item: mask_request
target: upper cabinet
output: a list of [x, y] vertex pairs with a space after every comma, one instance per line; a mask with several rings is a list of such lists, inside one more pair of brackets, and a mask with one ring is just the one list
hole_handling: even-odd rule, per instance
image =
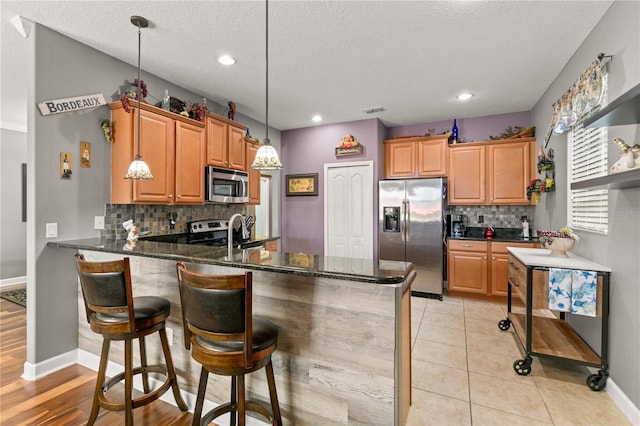
[[520, 138], [522, 139], [457, 144], [450, 146], [449, 161], [449, 185], [448, 190], [449, 204], [456, 205], [464, 204], [471, 205], [506, 205], [531, 204], [526, 195], [526, 189], [534, 175], [534, 160], [535, 138]]
[[248, 189], [249, 200], [248, 204], [255, 205], [260, 204], [261, 191], [260, 182], [260, 170], [251, 170], [250, 166], [255, 159], [259, 146], [256, 144], [247, 141], [246, 146], [246, 157], [247, 171], [249, 176]]
[[428, 137], [406, 138], [384, 141], [384, 179], [441, 176], [446, 176], [447, 172], [448, 154], [448, 135], [440, 135], [442, 136]]
[[202, 204], [204, 200], [204, 163], [206, 142], [204, 124], [152, 106], [148, 104], [142, 104], [140, 114], [141, 131], [140, 152], [142, 158], [148, 165], [154, 177], [154, 180], [129, 180], [123, 178], [137, 151], [137, 119], [138, 109], [136, 103], [130, 102], [131, 112], [127, 113], [119, 101], [108, 105], [112, 111], [112, 130], [113, 134], [111, 180], [111, 202], [115, 204], [143, 203], [148, 204]]
[[209, 113], [206, 117], [207, 149], [206, 164], [231, 169], [242, 170], [246, 170], [246, 145], [244, 139], [244, 135], [246, 127], [231, 120]]

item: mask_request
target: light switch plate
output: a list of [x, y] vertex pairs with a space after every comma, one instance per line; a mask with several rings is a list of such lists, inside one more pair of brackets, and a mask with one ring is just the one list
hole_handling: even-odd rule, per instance
[[105, 229], [104, 228], [104, 216], [95, 216], [94, 219], [94, 229], [99, 230]]
[[46, 226], [46, 238], [54, 238], [58, 236], [57, 223], [47, 223]]

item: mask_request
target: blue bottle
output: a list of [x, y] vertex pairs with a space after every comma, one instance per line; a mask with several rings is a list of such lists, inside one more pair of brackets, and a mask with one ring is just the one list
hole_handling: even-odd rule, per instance
[[458, 142], [458, 128], [456, 123], [456, 119], [454, 119], [452, 130], [452, 143], [455, 144]]

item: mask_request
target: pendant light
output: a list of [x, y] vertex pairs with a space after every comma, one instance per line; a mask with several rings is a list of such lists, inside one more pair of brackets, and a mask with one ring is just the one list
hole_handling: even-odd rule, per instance
[[147, 164], [143, 161], [140, 153], [141, 135], [141, 107], [142, 87], [140, 58], [141, 48], [141, 28], [148, 28], [148, 20], [140, 16], [131, 16], [131, 23], [138, 28], [138, 76], [137, 99], [137, 152], [134, 161], [130, 164], [124, 179], [145, 180], [154, 179]]
[[269, 106], [268, 97], [268, 0], [265, 1], [266, 12], [265, 30], [266, 38], [265, 60], [266, 76], [266, 112], [265, 125], [266, 129], [265, 133], [265, 137], [257, 152], [255, 159], [251, 167], [252, 170], [279, 170], [283, 168], [283, 166], [274, 147], [272, 146], [268, 137], [268, 131], [269, 127], [268, 120], [268, 110]]

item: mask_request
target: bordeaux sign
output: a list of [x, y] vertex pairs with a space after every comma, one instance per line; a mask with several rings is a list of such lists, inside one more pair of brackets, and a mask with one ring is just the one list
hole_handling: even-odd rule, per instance
[[38, 105], [40, 111], [43, 116], [67, 112], [77, 111], [79, 110], [98, 107], [106, 104], [105, 100], [102, 94], [95, 94], [91, 95], [86, 95], [69, 98], [39, 102]]

